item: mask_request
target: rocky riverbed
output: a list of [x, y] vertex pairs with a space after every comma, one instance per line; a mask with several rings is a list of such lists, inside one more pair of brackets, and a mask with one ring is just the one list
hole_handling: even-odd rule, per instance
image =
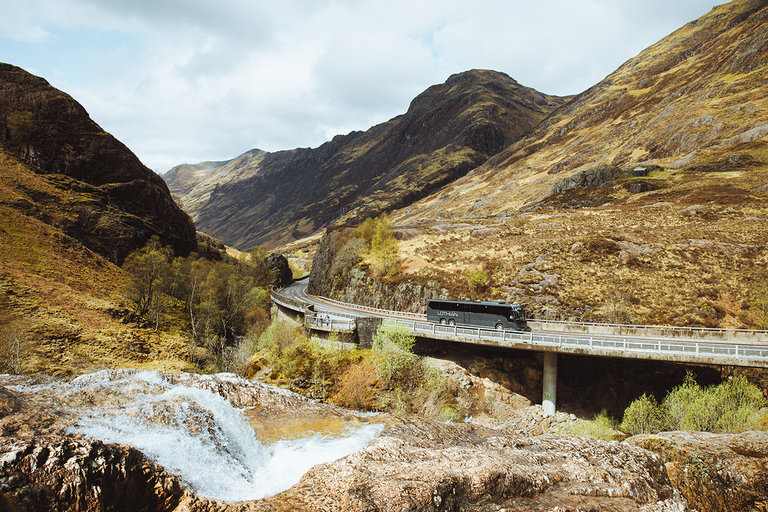
[[[608, 442], [550, 434], [523, 435], [513, 426], [491, 428], [473, 423], [445, 424], [412, 417], [362, 416], [231, 375], [212, 376], [153, 374], [124, 371], [101, 372], [64, 383], [5, 376], [0, 380], [0, 490], [20, 510], [142, 510], [163, 511], [362, 510], [366, 511], [445, 510], [559, 510], [671, 511], [764, 510], [768, 503], [768, 433], [754, 432], [735, 435], [680, 432], [630, 438], [624, 442]], [[235, 410], [234, 417], [244, 417], [252, 429], [253, 445], [274, 434], [276, 424], [330, 425], [364, 429], [376, 425], [376, 433], [349, 453], [313, 465], [287, 489], [256, 499], [225, 499], [206, 497], [201, 485], [169, 463], [125, 443], [105, 441], [83, 426], [90, 421], [103, 426], [115, 415], [149, 424], [148, 438], [179, 423], [197, 444], [211, 441], [228, 464], [246, 466], [248, 445], [236, 436], [208, 403]], [[223, 473], [198, 454], [186, 457], [210, 481]], [[144, 387], [161, 388], [163, 399], [136, 404], [128, 399]], [[271, 454], [294, 466], [309, 456], [307, 451], [279, 452], [273, 448]], [[260, 485], [275, 475], [252, 473], [250, 485]]]

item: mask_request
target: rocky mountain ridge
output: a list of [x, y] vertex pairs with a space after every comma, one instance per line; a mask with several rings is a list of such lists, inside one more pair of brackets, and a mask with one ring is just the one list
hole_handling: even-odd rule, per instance
[[[143, 245], [153, 234], [182, 253], [188, 253], [195, 248], [195, 229], [189, 217], [174, 204], [164, 180], [144, 166], [130, 150], [92, 121], [83, 107], [67, 94], [52, 87], [42, 78], [34, 76], [19, 68], [8, 64], [0, 64], [0, 142], [6, 152], [16, 158], [55, 188], [79, 195], [60, 205], [63, 209], [79, 210], [77, 220], [73, 222], [63, 216], [56, 220], [65, 233], [116, 263], [120, 263], [130, 250]], [[33, 211], [56, 201], [35, 190], [29, 199], [39, 206], [25, 205], [17, 202], [15, 206], [37, 215], [50, 223], [51, 214]]]
[[200, 229], [237, 248], [248, 248], [256, 244], [275, 246], [312, 234], [333, 223], [348, 220], [355, 221], [408, 205], [462, 176], [525, 134], [566, 100], [523, 87], [504, 73], [474, 70], [452, 76], [443, 84], [432, 86], [413, 100], [406, 113], [366, 131], [341, 135], [315, 149], [300, 149], [270, 153], [253, 150], [222, 164], [182, 165], [163, 174], [172, 192], [178, 194]]
[[[629, 60], [602, 81], [579, 95], [523, 138], [497, 154], [473, 173], [470, 179], [455, 183], [410, 208], [408, 218], [426, 218], [432, 210], [442, 217], [487, 216], [531, 208], [561, 191], [555, 184], [573, 174], [609, 166], [620, 169], [626, 178], [635, 167], [660, 166], [674, 173], [697, 172], [714, 173], [739, 172], [743, 174], [765, 165], [765, 138], [767, 134], [765, 67], [768, 63], [767, 7], [759, 0], [736, 0], [716, 7], [708, 14], [691, 22]], [[753, 188], [766, 184], [764, 179], [756, 177]], [[556, 204], [568, 204], [568, 196], [557, 199]], [[624, 200], [635, 195], [625, 194]]]

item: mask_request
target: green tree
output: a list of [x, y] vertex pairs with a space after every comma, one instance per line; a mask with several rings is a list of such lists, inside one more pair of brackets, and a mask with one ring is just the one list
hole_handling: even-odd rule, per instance
[[395, 273], [400, 262], [399, 245], [391, 225], [391, 220], [385, 213], [374, 221], [375, 227], [371, 243], [370, 255], [374, 271], [381, 276], [389, 276]]
[[170, 260], [172, 256], [172, 252], [170, 248], [161, 245], [157, 238], [153, 237], [143, 248], [136, 250], [129, 254], [122, 267], [128, 274], [125, 290], [126, 296], [136, 304], [135, 311], [138, 315], [151, 318], [158, 328], [161, 314], [166, 305], [166, 294], [170, 287], [171, 267]]
[[356, 231], [357, 236], [365, 241], [368, 246], [370, 246], [372, 242], [376, 228], [376, 223], [377, 221], [369, 217], [364, 220], [358, 227]]

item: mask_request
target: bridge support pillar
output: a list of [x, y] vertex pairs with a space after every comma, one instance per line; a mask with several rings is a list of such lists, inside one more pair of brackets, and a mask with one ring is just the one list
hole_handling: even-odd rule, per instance
[[542, 404], [545, 414], [550, 415], [554, 415], [556, 410], [557, 374], [557, 368], [558, 354], [555, 352], [543, 352], [543, 375], [542, 379], [543, 387], [543, 391]]

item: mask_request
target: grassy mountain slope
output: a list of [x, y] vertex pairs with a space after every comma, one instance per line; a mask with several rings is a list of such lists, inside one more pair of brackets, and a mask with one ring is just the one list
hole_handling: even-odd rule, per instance
[[180, 364], [182, 344], [178, 339], [164, 338], [129, 321], [131, 307], [120, 297], [124, 274], [116, 264], [154, 235], [184, 254], [196, 246], [195, 230], [190, 218], [175, 205], [163, 180], [141, 164], [134, 154], [90, 119], [84, 109], [68, 95], [51, 87], [46, 81], [11, 65], [0, 64], [0, 335], [4, 344], [11, 338], [23, 340], [30, 350], [24, 360], [26, 370], [68, 374], [94, 368], [148, 364]]
[[[598, 84], [573, 99], [526, 136], [471, 173], [397, 213], [403, 260], [397, 280], [421, 284], [432, 293], [456, 297], [490, 298], [526, 303], [538, 316], [604, 321], [738, 327], [765, 326], [765, 306], [759, 306], [768, 282], [768, 116], [766, 71], [768, 62], [768, 8], [763, 1], [739, 0], [719, 7], [642, 52]], [[470, 275], [481, 270], [487, 278], [470, 283]]]
[[475, 70], [452, 76], [443, 84], [433, 86], [413, 100], [407, 113], [368, 130], [337, 137], [316, 149], [299, 149], [268, 154], [255, 150], [214, 168], [207, 164], [174, 168], [164, 176], [173, 192], [179, 195], [200, 229], [238, 248], [247, 248], [257, 244], [273, 247], [313, 233], [330, 223], [357, 219], [407, 205], [464, 175], [529, 131], [565, 101], [522, 86], [502, 73]]
[[[601, 82], [580, 95], [527, 136], [490, 159], [469, 181], [445, 189], [419, 206], [424, 213], [436, 202], [441, 215], [492, 215], [520, 209], [544, 199], [561, 189], [557, 184], [575, 173], [605, 166], [616, 166], [626, 171], [636, 166], [660, 165], [669, 171], [667, 178], [653, 184], [667, 188], [678, 182], [689, 182], [684, 175], [689, 172], [736, 172], [743, 176], [766, 162], [765, 137], [768, 133], [768, 88], [765, 79], [768, 50], [768, 10], [764, 2], [753, 0], [739, 0], [715, 8], [708, 15], [688, 24], [627, 62]], [[628, 194], [610, 194], [612, 200], [630, 198]], [[709, 174], [711, 180], [728, 176]], [[453, 194], [461, 186], [462, 194]]]

